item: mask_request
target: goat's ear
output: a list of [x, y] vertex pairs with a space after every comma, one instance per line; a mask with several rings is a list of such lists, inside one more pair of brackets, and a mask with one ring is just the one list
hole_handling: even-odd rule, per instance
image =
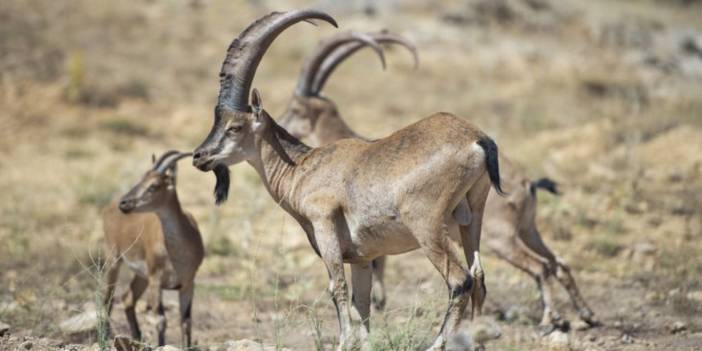
[[254, 116], [253, 127], [253, 132], [259, 133], [266, 129], [267, 119], [266, 121], [265, 115], [262, 104], [262, 99], [258, 90], [254, 88], [251, 95], [251, 102], [252, 112]]

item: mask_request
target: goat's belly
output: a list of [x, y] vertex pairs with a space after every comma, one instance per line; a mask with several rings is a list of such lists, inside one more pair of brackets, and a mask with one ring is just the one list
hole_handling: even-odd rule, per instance
[[352, 244], [359, 256], [367, 257], [371, 259], [381, 256], [400, 254], [417, 249], [419, 245], [409, 229], [403, 224], [393, 221], [389, 221], [371, 226], [357, 228], [351, 235]]
[[123, 260], [126, 265], [136, 274], [142, 277], [147, 278], [148, 278], [147, 271], [148, 271], [147, 267], [146, 262], [145, 260], [137, 260], [129, 259], [125, 257]]
[[[178, 289], [181, 285], [181, 280], [175, 271], [172, 264], [168, 262], [162, 273], [161, 280], [161, 287], [167, 289]], [[126, 256], [123, 260], [126, 265], [137, 275], [144, 278], [149, 279], [148, 272], [149, 270], [145, 260], [127, 259]]]
[[162, 288], [167, 289], [179, 289], [181, 285], [181, 280], [173, 267], [172, 263], [169, 260], [165, 268], [162, 276], [161, 283]]

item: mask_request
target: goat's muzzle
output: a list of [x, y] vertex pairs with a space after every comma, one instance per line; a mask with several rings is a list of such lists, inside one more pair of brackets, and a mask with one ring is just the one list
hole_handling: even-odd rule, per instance
[[204, 172], [208, 172], [214, 168], [214, 163], [210, 156], [210, 152], [208, 150], [198, 149], [193, 152], [193, 166]]
[[133, 211], [135, 207], [136, 203], [136, 201], [132, 199], [122, 199], [119, 204], [118, 206], [121, 212], [125, 214], [127, 214]]

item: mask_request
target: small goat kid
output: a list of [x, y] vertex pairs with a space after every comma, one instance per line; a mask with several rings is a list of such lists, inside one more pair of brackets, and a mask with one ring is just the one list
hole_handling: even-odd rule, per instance
[[[500, 196], [493, 190], [488, 197], [484, 222], [484, 230], [487, 246], [501, 258], [527, 273], [535, 279], [543, 302], [543, 314], [540, 326], [547, 332], [556, 327], [565, 327], [565, 323], [556, 309], [551, 291], [554, 276], [566, 290], [572, 303], [583, 321], [590, 325], [599, 324], [593, 319], [594, 315], [581, 295], [567, 265], [557, 258], [543, 241], [536, 226], [536, 189], [543, 188], [555, 193], [555, 184], [544, 179], [532, 183], [516, 165], [501, 156], [502, 179], [509, 196]], [[350, 43], [327, 53], [322, 64], [312, 65], [316, 61], [313, 55], [303, 70], [298, 82], [298, 88], [280, 124], [295, 137], [308, 139], [313, 146], [323, 146], [345, 138], [357, 138], [368, 140], [355, 133], [341, 117], [333, 101], [320, 95], [323, 86], [336, 66], [367, 44], [361, 43]], [[382, 310], [386, 300], [383, 279], [386, 257], [379, 257], [373, 261], [373, 286], [372, 291], [374, 306]], [[370, 35], [379, 43], [393, 42], [401, 43], [412, 51], [417, 62], [416, 49], [400, 37], [385, 32]]]
[[[217, 177], [228, 177], [224, 167], [246, 161], [256, 170], [273, 199], [300, 223], [313, 247], [325, 264], [330, 278], [329, 290], [336, 308], [340, 326], [340, 349], [354, 348], [356, 336], [360, 338], [363, 348], [368, 348], [371, 282], [371, 261], [377, 257], [421, 249], [445, 280], [449, 293], [449, 305], [439, 333], [431, 349], [443, 349], [448, 336], [457, 329], [470, 299], [476, 312], [481, 308], [485, 295], [483, 270], [480, 264], [479, 245], [483, 209], [491, 184], [499, 190], [498, 152], [494, 142], [470, 122], [446, 113], [438, 113], [400, 130], [387, 137], [371, 142], [354, 139], [346, 139], [324, 147], [313, 149], [303, 144], [278, 125], [263, 108], [260, 95], [254, 88], [249, 105], [249, 92], [257, 65], [274, 38], [293, 23], [311, 19], [321, 19], [335, 25], [334, 20], [325, 13], [308, 10], [269, 14], [250, 25], [230, 45], [220, 73], [220, 90], [212, 131], [193, 154], [193, 164], [203, 171], [216, 170]], [[469, 269], [465, 268], [448, 237], [452, 235], [460, 236]], [[343, 263], [351, 263], [353, 298], [349, 299]], [[352, 320], [361, 322], [356, 335]]]
[[191, 311], [194, 288], [194, 278], [204, 256], [203, 242], [195, 219], [181, 208], [176, 191], [177, 161], [192, 154], [169, 151], [154, 161], [154, 165], [132, 189], [118, 201], [114, 201], [103, 210], [106, 261], [104, 303], [109, 317], [112, 308], [114, 292], [121, 262], [124, 262], [135, 274], [123, 298], [124, 306], [132, 337], [138, 340], [142, 337], [135, 313], [135, 304], [146, 290], [148, 309], [157, 316], [158, 345], [164, 345], [166, 322], [162, 300], [162, 289], [179, 289], [179, 294], [182, 340], [182, 346], [187, 347], [191, 346]]
[[[325, 84], [338, 65], [358, 51], [368, 46], [379, 52], [374, 43], [387, 44], [398, 44], [409, 50], [414, 60], [414, 68], [420, 65], [416, 47], [406, 39], [401, 36], [385, 31], [376, 33], [369, 33], [363, 34], [372, 38], [374, 42], [364, 41], [358, 41], [346, 43], [342, 42], [345, 35], [339, 34], [321, 42], [317, 48], [307, 59], [298, 79], [297, 87], [286, 111], [280, 119], [280, 126], [299, 139], [307, 137], [313, 146], [325, 145], [341, 139], [350, 138], [357, 138], [364, 139], [352, 130], [342, 119], [334, 102], [330, 98], [320, 95]], [[373, 305], [380, 311], [385, 305], [386, 296], [383, 281], [384, 255], [372, 261], [373, 273], [372, 296]], [[383, 56], [379, 54], [384, 69], [385, 63]]]

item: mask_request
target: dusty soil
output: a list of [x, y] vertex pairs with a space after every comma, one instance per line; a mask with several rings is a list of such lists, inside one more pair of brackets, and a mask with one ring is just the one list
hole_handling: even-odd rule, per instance
[[[559, 291], [559, 308], [571, 321], [571, 331], [540, 337], [537, 327], [540, 308], [535, 284], [529, 277], [486, 252], [488, 295], [486, 312], [503, 336], [486, 344], [492, 350], [702, 350], [702, 25], [702, 5], [697, 1], [454, 1], [434, 5], [394, 0], [369, 11], [361, 1], [340, 5], [325, 1], [315, 4], [335, 15], [343, 29], [375, 30], [387, 27], [416, 41], [422, 65], [414, 71], [409, 56], [399, 50], [388, 51], [388, 71], [383, 73], [371, 52], [361, 53], [343, 65], [325, 89], [353, 128], [367, 137], [380, 137], [436, 111], [449, 111], [477, 123], [496, 139], [503, 153], [522, 164], [532, 177], [550, 176], [561, 184], [563, 196], [539, 195], [539, 226], [548, 245], [572, 266], [581, 290], [603, 326], [581, 330], [563, 292]], [[113, 2], [97, 6], [86, 0], [59, 2], [9, 0], [0, 7], [0, 55], [0, 320], [11, 327], [0, 340], [0, 350], [29, 349], [94, 348], [97, 335], [70, 336], [60, 330], [60, 322], [93, 307], [100, 287], [101, 239], [100, 207], [129, 188], [149, 164], [151, 155], [173, 148], [190, 151], [209, 130], [219, 67], [228, 42], [252, 19], [271, 10], [310, 6], [298, 1], [220, 1], [144, 2], [135, 6]], [[218, 209], [212, 202], [213, 178], [183, 163], [177, 188], [182, 203], [199, 221], [209, 253], [197, 279], [193, 334], [199, 349], [215, 349], [228, 340], [255, 339], [270, 346], [297, 350], [333, 349], [337, 333], [335, 311], [325, 292], [327, 273], [299, 228], [268, 196], [251, 168], [244, 165], [234, 167], [230, 200]], [[447, 294], [440, 277], [419, 253], [390, 257], [387, 274], [389, 304], [384, 312], [372, 314], [375, 349], [422, 349], [436, 333]], [[303, 59], [319, 40], [335, 31], [328, 26], [296, 26], [285, 32], [264, 57], [255, 81], [271, 113], [281, 113], [287, 104]], [[179, 333], [175, 293], [166, 294], [169, 325], [167, 340], [177, 345]], [[111, 317], [117, 334], [129, 332], [119, 303]], [[144, 311], [139, 313], [148, 341], [154, 339]]]

